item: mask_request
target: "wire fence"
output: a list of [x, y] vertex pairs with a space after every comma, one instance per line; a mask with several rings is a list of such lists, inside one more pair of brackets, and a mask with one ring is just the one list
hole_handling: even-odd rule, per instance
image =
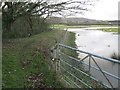
[[[58, 73], [61, 74], [61, 79], [63, 79], [64, 83], [65, 81], [67, 87], [78, 88], [88, 88], [92, 89], [97, 88], [109, 88], [114, 89], [113, 83], [115, 82], [111, 82], [113, 81], [109, 79], [112, 78], [113, 78], [117, 80], [118, 81], [120, 81], [120, 77], [114, 75], [102, 69], [98, 63], [95, 59], [98, 58], [102, 60], [105, 60], [113, 63], [120, 64], [120, 61], [114, 59], [108, 58], [103, 57], [98, 55], [92, 54], [88, 52], [82, 51], [75, 48], [72, 48], [72, 47], [61, 44], [57, 44], [53, 52], [53, 59], [52, 59], [55, 63], [54, 62], [56, 72], [60, 72]], [[82, 53], [86, 54], [86, 56], [80, 59], [73, 57], [69, 55], [62, 51], [63, 48], [65, 48], [76, 51], [80, 53]], [[100, 75], [105, 79], [107, 83], [103, 82], [96, 78], [91, 74], [91, 70], [94, 70], [99, 71]], [[87, 65], [88, 69], [86, 71], [85, 68]], [[83, 61], [88, 60], [88, 63], [87, 63]], [[90, 63], [94, 63], [94, 67], [92, 64]]]

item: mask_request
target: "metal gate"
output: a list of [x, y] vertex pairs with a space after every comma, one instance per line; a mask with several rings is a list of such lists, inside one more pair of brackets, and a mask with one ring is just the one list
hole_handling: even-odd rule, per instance
[[[99, 65], [96, 60], [96, 58], [98, 58], [102, 60], [106, 60], [106, 61], [118, 64], [120, 64], [120, 61], [118, 60], [113, 59], [109, 58], [106, 58], [98, 55], [92, 54], [91, 53], [80, 50], [77, 49], [66, 45], [60, 44], [56, 44], [56, 45], [52, 51], [53, 56], [52, 60], [54, 63], [54, 67], [56, 71], [60, 76], [60, 80], [64, 81], [66, 87], [75, 88], [92, 88], [90, 89], [99, 88], [110, 88], [114, 89], [113, 84], [113, 83], [109, 78], [109, 77], [112, 78], [117, 79], [115, 80], [120, 81], [120, 77], [114, 75], [104, 70], [102, 70], [102, 69]], [[69, 55], [64, 52], [63, 51], [64, 48], [72, 50], [77, 52], [86, 54], [87, 55], [83, 58], [81, 58], [79, 59]], [[107, 85], [106, 83], [99, 80], [93, 76], [92, 76], [90, 72], [91, 70], [95, 70], [99, 71], [106, 80], [107, 81]], [[84, 61], [88, 59], [88, 63], [84, 62]], [[91, 62], [94, 62], [95, 66], [92, 65]], [[85, 67], [87, 67], [89, 68], [85, 70]]]

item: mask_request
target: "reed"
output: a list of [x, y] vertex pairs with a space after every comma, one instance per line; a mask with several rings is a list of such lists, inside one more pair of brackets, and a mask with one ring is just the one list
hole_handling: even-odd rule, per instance
[[110, 58], [120, 60], [120, 55], [117, 55], [114, 51], [113, 53], [110, 57]]

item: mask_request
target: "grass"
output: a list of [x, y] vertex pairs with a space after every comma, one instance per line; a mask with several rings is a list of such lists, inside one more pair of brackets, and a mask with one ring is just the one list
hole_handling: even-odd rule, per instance
[[[91, 77], [85, 75], [82, 73], [81, 73], [73, 68], [62, 62], [61, 61], [61, 66], [66, 70], [61, 69], [63, 74], [67, 76], [69, 78], [63, 77], [66, 81], [70, 83], [70, 87], [69, 84], [67, 87], [71, 88], [72, 87], [76, 88], [76, 85], [72, 82], [71, 83], [71, 80], [73, 81], [77, 83], [76, 84], [83, 88], [87, 88], [86, 86], [79, 81], [74, 78], [74, 77], [67, 73], [68, 72], [72, 73], [74, 75], [78, 78], [83, 81], [89, 85], [94, 88], [102, 88], [105, 86], [101, 86], [103, 85], [99, 82], [96, 82], [90, 78]], [[66, 55], [62, 54], [61, 58], [63, 58], [61, 59], [65, 61], [63, 62], [65, 62], [82, 71], [86, 73], [91, 76], [91, 74], [87, 71], [84, 70], [84, 68], [83, 64], [80, 63], [74, 60], [67, 57]], [[65, 37], [69, 39], [65, 39], [68, 40], [64, 42], [66, 45], [76, 48], [75, 39], [75, 33], [70, 32], [66, 34], [68, 35]], [[78, 59], [79, 60], [81, 59], [79, 58], [78, 57], [78, 53], [75, 51], [68, 49], [66, 49], [66, 48], [62, 50], [65, 54], [69, 55]], [[72, 79], [70, 80], [68, 79]]]
[[120, 60], [120, 55], [118, 55], [114, 52], [111, 56], [111, 58], [118, 60]]
[[[66, 70], [61, 69], [61, 72], [63, 76], [63, 79], [70, 83], [70, 87], [69, 85], [64, 86], [69, 88], [73, 87], [72, 88], [74, 87], [75, 88], [78, 88], [71, 82], [72, 81], [70, 80], [75, 81], [72, 79], [73, 77], [69, 75], [66, 71], [70, 72], [71, 71], [71, 67], [67, 66], [65, 63], [61, 62], [61, 67], [62, 67]], [[64, 39], [65, 39], [64, 42], [64, 44], [69, 46], [74, 47], [76, 46], [75, 41], [75, 33], [71, 32], [66, 32]], [[63, 48], [61, 51], [68, 55], [69, 55], [73, 57], [77, 58], [78, 56], [77, 52], [66, 48]], [[61, 59], [68, 63], [72, 65], [75, 64], [73, 60], [71, 62], [70, 58], [66, 57], [68, 56], [63, 55], [62, 54]], [[65, 75], [69, 78], [72, 80], [67, 79], [64, 75]]]
[[63, 29], [67, 26], [63, 24], [53, 24], [49, 26], [51, 27], [49, 28], [59, 29]]
[[[64, 43], [64, 44], [75, 48], [76, 47], [75, 40], [75, 33], [71, 32], [67, 32], [66, 36], [67, 34], [66, 39]], [[78, 55], [77, 52], [69, 49], [67, 49], [65, 47], [64, 52], [69, 55], [77, 58]]]
[[[76, 47], [75, 42], [75, 33], [69, 32], [68, 31], [65, 37], [64, 37], [64, 33], [67, 31], [60, 30], [51, 30], [53, 31], [44, 32], [40, 34], [25, 38], [13, 39], [3, 39], [3, 48], [2, 46], [3, 53], [2, 62], [3, 76], [2, 80], [3, 80], [2, 84], [3, 88], [28, 88], [32, 87], [32, 88], [36, 87], [39, 88], [43, 87], [48, 88], [52, 87], [55, 88], [60, 88], [64, 86], [58, 81], [58, 79], [56, 78], [56, 74], [52, 69], [52, 67], [50, 59], [50, 48], [54, 46], [56, 43], [56, 41], [59, 42], [64, 38], [65, 39], [63, 43], [72, 47]], [[77, 58], [78, 55], [76, 51], [70, 51], [72, 50], [65, 49], [64, 52], [73, 57]], [[87, 81], [90, 79], [82, 74], [79, 74], [80, 77], [81, 75], [83, 79], [84, 77], [86, 82]], [[75, 62], [71, 62], [72, 64], [77, 63]], [[59, 27], [58, 29], [60, 28], [59, 26], [56, 25], [56, 27]], [[76, 75], [78, 75], [78, 71], [77, 73], [76, 71]], [[63, 27], [65, 26], [60, 25]]]
[[3, 48], [2, 66], [2, 81], [3, 79], [2, 86], [4, 88], [32, 88], [36, 87], [38, 88], [45, 87], [50, 88], [48, 87], [58, 88], [63, 87], [60, 83], [56, 78], [55, 72], [51, 69], [50, 58], [50, 48], [57, 42], [55, 41], [60, 41], [60, 39], [64, 33], [64, 31], [60, 30], [51, 30], [53, 31], [46, 32], [26, 38], [12, 39], [7, 40], [3, 39], [3, 45], [2, 50]]
[[89, 25], [92, 27], [108, 27], [111, 26], [109, 27], [114, 26], [118, 26], [116, 25]]
[[[60, 24], [52, 24], [54, 25], [50, 25], [50, 28], [60, 29], [60, 28], [64, 29], [65, 28], [81, 28], [94, 27], [109, 27], [110, 26], [111, 28], [111, 25], [70, 25]], [[118, 26], [116, 25], [112, 25], [113, 26]]]
[[67, 28], [86, 28], [90, 26], [88, 25], [76, 25], [72, 26], [67, 26]]
[[116, 28], [105, 28], [101, 30], [107, 32], [112, 32], [119, 33], [120, 35], [120, 32], [118, 30], [120, 29]]
[[52, 24], [54, 25], [50, 25], [50, 28], [60, 29], [60, 28], [64, 29], [65, 28], [83, 28], [91, 26], [89, 25], [72, 25], [74, 26], [70, 25], [60, 24]]
[[[66, 70], [65, 72], [64, 70], [62, 71], [67, 77], [68, 75], [68, 79], [69, 78], [73, 81], [75, 82], [82, 87], [85, 88], [85, 86], [80, 82], [79, 82], [69, 74], [66, 72], [67, 71], [71, 73], [77, 77], [80, 78], [82, 77], [83, 81], [84, 79], [86, 83], [89, 79], [90, 81], [90, 78], [75, 70], [71, 67], [67, 65], [66, 64], [61, 62], [62, 67], [66, 69]], [[61, 59], [62, 57], [62, 61], [63, 60], [67, 63], [79, 69], [79, 70], [83, 70], [83, 68], [82, 64], [81, 64], [76, 61], [69, 58], [65, 55], [62, 55]], [[66, 39], [65, 44], [72, 47], [76, 48], [75, 39], [75, 33], [70, 32], [66, 34], [68, 35], [65, 37], [69, 39]], [[66, 48], [62, 50], [64, 53], [78, 59], [79, 61], [78, 54], [76, 51], [74, 51]], [[76, 85], [66, 78], [63, 79], [65, 79], [72, 85], [67, 87], [69, 87], [74, 86], [72, 87], [76, 87]]]
[[[55, 24], [50, 26], [52, 28], [58, 29], [63, 28], [61, 29], [68, 28], [81, 28], [94, 27], [108, 27], [117, 26], [115, 25], [110, 26], [112, 25], [75, 25], [71, 26], [62, 24]], [[107, 32], [112, 32], [120, 34], [120, 32], [118, 28], [104, 28], [100, 30]], [[73, 41], [72, 39], [71, 41]], [[72, 36], [72, 35], [71, 34], [71, 36]], [[73, 44], [73, 46], [74, 46], [74, 45]]]
[[64, 29], [65, 28], [82, 28], [89, 27], [89, 25], [72, 25], [74, 26], [70, 25], [60, 24], [52, 24], [54, 25], [50, 25], [50, 28], [60, 29], [60, 28]]

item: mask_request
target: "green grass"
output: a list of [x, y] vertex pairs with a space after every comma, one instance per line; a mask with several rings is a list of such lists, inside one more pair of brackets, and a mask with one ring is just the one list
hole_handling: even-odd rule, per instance
[[[96, 82], [90, 78], [90, 77], [85, 75], [82, 73], [81, 73], [78, 71], [69, 66], [62, 62], [61, 61], [61, 66], [65, 69], [67, 70], [65, 71], [66, 70], [62, 70], [62, 73], [68, 77], [70, 79], [75, 82], [76, 82], [76, 84], [83, 88], [88, 88], [86, 86], [79, 81], [77, 80], [72, 76], [66, 72], [67, 71], [71, 73], [81, 80], [88, 84], [89, 85], [93, 87], [100, 88], [101, 86], [101, 88], [104, 86], [100, 85], [100, 82], [93, 83]], [[63, 60], [67, 63], [86, 73], [89, 75], [91, 75], [89, 72], [84, 70], [84, 68], [83, 64], [81, 64], [74, 60], [67, 57], [66, 55], [62, 54], [61, 59], [62, 57], [62, 61]], [[65, 44], [72, 47], [76, 48], [75, 39], [75, 33], [69, 32], [67, 32], [67, 34], [66, 38], [69, 38], [67, 39], [66, 39]], [[78, 57], [78, 53], [75, 51], [68, 49], [64, 48], [66, 49], [61, 50], [66, 54], [69, 55], [78, 59], [79, 60], [81, 59], [79, 58]], [[69, 80], [67, 78], [63, 77], [66, 81], [70, 83], [70, 87], [69, 84], [67, 87], [71, 88], [71, 87], [75, 87], [76, 89], [76, 85], [73, 84], [75, 83], [73, 83]]]
[[[53, 24], [49, 26], [51, 27], [50, 28], [58, 29], [71, 28], [81, 28], [94, 27], [111, 27], [111, 25], [70, 25], [60, 24]], [[113, 26], [118, 26], [116, 25], [112, 25]]]
[[119, 33], [120, 35], [120, 32], [118, 30], [120, 29], [116, 28], [105, 28], [100, 30], [107, 32], [112, 32]]
[[108, 27], [111, 26], [109, 27], [114, 26], [118, 26], [116, 25], [90, 25], [88, 26], [95, 27]]
[[[53, 24], [55, 25], [50, 25], [50, 28], [58, 29], [71, 28], [81, 28], [94, 27], [109, 27], [118, 26], [116, 25], [111, 25], [113, 26], [109, 25], [75, 25], [71, 26], [62, 24]], [[118, 30], [120, 29], [117, 28], [105, 28], [100, 30], [107, 32], [111, 32], [120, 33]], [[73, 41], [72, 39], [71, 42]], [[71, 36], [72, 36], [72, 35], [71, 34]], [[74, 46], [74, 45], [73, 44], [73, 46]]]
[[88, 25], [76, 25], [72, 26], [67, 26], [67, 28], [86, 28], [90, 26]]
[[[56, 78], [55, 72], [51, 69], [50, 58], [50, 48], [56, 43], [56, 39], [58, 42], [62, 36], [64, 32], [65, 31], [55, 30], [51, 30], [53, 31], [45, 32], [44, 32], [40, 34], [32, 36], [28, 38], [11, 39], [7, 40], [3, 39], [3, 45], [2, 50], [3, 48], [2, 65], [2, 80], [3, 80], [2, 84], [3, 88], [21, 88], [25, 87], [25, 88], [34, 86], [35, 85], [35, 87], [51, 87], [56, 88], [63, 87], [60, 83]], [[33, 82], [35, 80], [37, 80], [35, 84]], [[30, 79], [28, 78], [33, 77]], [[37, 77], [38, 79], [38, 80], [36, 79]]]
[[50, 28], [58, 29], [62, 29], [66, 28], [66, 25], [62, 24], [54, 24], [50, 25]]
[[60, 24], [52, 24], [54, 25], [50, 25], [50, 28], [60, 29], [60, 28], [64, 29], [62, 28], [83, 28], [91, 26], [89, 25], [72, 25], [74, 26], [70, 25]]
[[[75, 33], [69, 32], [68, 35], [67, 39], [68, 38], [67, 40], [66, 38], [65, 44], [67, 45], [75, 48], [76, 47], [75, 40]], [[64, 49], [64, 52], [71, 56], [76, 57], [77, 59], [78, 55], [77, 52], [69, 49]]]

